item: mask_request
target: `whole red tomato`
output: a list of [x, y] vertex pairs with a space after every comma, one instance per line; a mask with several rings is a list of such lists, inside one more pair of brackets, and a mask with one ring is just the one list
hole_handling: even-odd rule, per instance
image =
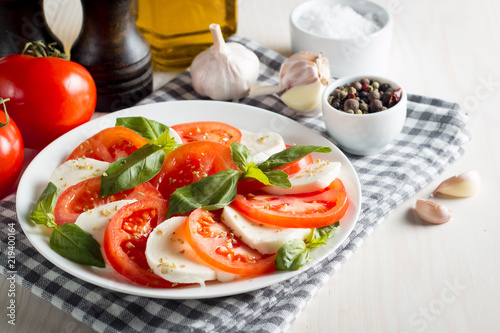
[[54, 57], [37, 57], [17, 54], [6, 56], [0, 59], [0, 95], [4, 98], [10, 98], [9, 107], [9, 114], [16, 122], [22, 134], [25, 146], [29, 148], [40, 149], [58, 137], [70, 130], [90, 120], [96, 106], [96, 88], [94, 80], [88, 71], [81, 65], [71, 61]]
[[[0, 199], [5, 196], [16, 181], [21, 171], [24, 157], [24, 149], [23, 142], [20, 131], [13, 120], [8, 118], [6, 113], [0, 110]], [[0, 103], [3, 104], [4, 100], [0, 98]]]

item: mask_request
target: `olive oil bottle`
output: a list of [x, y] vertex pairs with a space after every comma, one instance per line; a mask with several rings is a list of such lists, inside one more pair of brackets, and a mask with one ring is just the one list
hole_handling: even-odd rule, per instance
[[156, 70], [178, 71], [187, 68], [196, 55], [213, 44], [209, 26], [212, 22], [220, 25], [224, 38], [228, 37], [237, 31], [237, 0], [134, 0], [133, 11], [135, 15], [137, 27], [150, 44], [153, 58], [153, 65]]

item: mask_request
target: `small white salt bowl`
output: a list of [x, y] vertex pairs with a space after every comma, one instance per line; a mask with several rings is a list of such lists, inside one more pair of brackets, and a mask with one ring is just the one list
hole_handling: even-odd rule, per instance
[[[407, 112], [407, 95], [405, 89], [395, 82], [386, 78], [372, 75], [365, 75], [361, 76], [350, 76], [339, 79], [331, 83], [325, 90], [322, 97], [322, 110], [325, 124], [328, 132], [342, 150], [351, 154], [364, 156], [378, 154], [385, 150], [401, 131], [405, 123]], [[397, 104], [385, 110], [374, 113], [362, 114], [350, 114], [332, 107], [328, 102], [328, 98], [335, 88], [363, 79], [364, 78], [373, 79], [381, 83], [388, 83], [392, 88], [396, 89], [401, 88], [402, 92], [401, 98]]]
[[[384, 75], [387, 66], [393, 28], [393, 20], [391, 14], [383, 7], [376, 3], [365, 0], [312, 0], [300, 4], [291, 12], [290, 19], [292, 52], [311, 51], [317, 53], [321, 53], [329, 60], [331, 72], [334, 77], [341, 77], [349, 75], [359, 75], [363, 74]], [[336, 5], [348, 6], [361, 15], [371, 14], [380, 27], [378, 31], [368, 33], [360, 32], [362, 29], [354, 29], [354, 36], [344, 37], [345, 32], [331, 31], [331, 20], [327, 18], [328, 9], [323, 11], [312, 21], [313, 26], [306, 29], [302, 20], [306, 17], [310, 19], [311, 13], [318, 8], [330, 8]], [[329, 36], [343, 35], [336, 37], [327, 37], [324, 30], [328, 27], [327, 32]]]

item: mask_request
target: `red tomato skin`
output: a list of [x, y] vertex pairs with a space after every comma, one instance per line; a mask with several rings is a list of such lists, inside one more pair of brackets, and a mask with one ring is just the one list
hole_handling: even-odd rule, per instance
[[184, 144], [185, 143], [200, 141], [210, 141], [215, 142], [229, 146], [235, 142], [240, 142], [242, 134], [240, 130], [228, 124], [220, 122], [210, 121], [199, 121], [197, 122], [184, 123], [171, 126], [181, 137]]
[[100, 206], [104, 204], [120, 200], [131, 200], [133, 199], [140, 200], [148, 198], [162, 198], [161, 194], [148, 182], [146, 182], [135, 187], [104, 198], [98, 198], [101, 182], [100, 177], [94, 177], [69, 187], [59, 195], [54, 211], [55, 220], [56, 224], [61, 225], [67, 223], [74, 223], [80, 214], [87, 210]]
[[[266, 274], [275, 271], [275, 255], [265, 255], [251, 248], [236, 237], [220, 220], [220, 213], [212, 212], [202, 209], [195, 209], [188, 217], [183, 225], [184, 233], [187, 241], [199, 257], [209, 265], [216, 269], [235, 274], [247, 276], [256, 276]], [[226, 249], [229, 242], [231, 245], [230, 249]]]
[[10, 98], [9, 107], [9, 113], [15, 120], [23, 136], [25, 147], [36, 149], [41, 149], [61, 135], [74, 128], [90, 120], [94, 112], [96, 101], [96, 88], [94, 80], [88, 71], [82, 66], [72, 61], [51, 57], [43, 57], [37, 58], [27, 55], [7, 55], [0, 59], [0, 95], [4, 98]]
[[189, 142], [181, 146], [173, 151], [166, 157], [161, 170], [150, 182], [161, 192], [164, 198], [168, 199], [175, 190], [181, 187], [186, 186], [196, 181], [205, 177], [227, 169], [231, 169], [238, 170], [238, 168], [232, 159], [230, 148], [222, 144], [206, 141]]
[[138, 211], [152, 209], [156, 209], [156, 218], [151, 219], [148, 233], [142, 241], [146, 242], [147, 237], [154, 228], [165, 219], [168, 205], [166, 200], [150, 198], [152, 199], [144, 199], [123, 207], [117, 212], [108, 225], [105, 231], [104, 238], [104, 250], [106, 257], [111, 265], [117, 272], [131, 281], [137, 284], [149, 287], [160, 288], [172, 288], [178, 285], [163, 279], [155, 274], [150, 270], [144, 267], [144, 263], [134, 262], [123, 249], [122, 245], [130, 239], [130, 234], [123, 229], [124, 220]]
[[128, 156], [134, 151], [145, 145], [148, 141], [132, 130], [121, 126], [116, 126], [104, 129], [84, 141], [76, 147], [66, 160], [77, 159], [83, 156], [111, 163], [115, 161], [119, 158]]
[[[10, 118], [9, 124], [3, 127], [0, 127], [0, 199], [10, 192], [10, 190], [17, 180], [22, 169], [24, 157], [24, 148], [22, 136], [15, 122]], [[0, 123], [6, 123], [6, 116], [4, 112], [0, 110]]]
[[[348, 209], [349, 205], [349, 199], [344, 186], [340, 179], [335, 179], [326, 189], [317, 192], [305, 194], [278, 196], [259, 192], [254, 192], [247, 196], [239, 193], [231, 204], [234, 208], [243, 213], [249, 217], [262, 223], [279, 227], [294, 228], [313, 228], [326, 226], [338, 221], [344, 216]], [[322, 206], [319, 211], [314, 211], [300, 212], [300, 208], [308, 208], [307, 204]], [[260, 199], [263, 198], [269, 198], [276, 201], [265, 201]], [[281, 207], [287, 208], [285, 212], [281, 211]], [[297, 207], [296, 211], [293, 210], [292, 207]]]

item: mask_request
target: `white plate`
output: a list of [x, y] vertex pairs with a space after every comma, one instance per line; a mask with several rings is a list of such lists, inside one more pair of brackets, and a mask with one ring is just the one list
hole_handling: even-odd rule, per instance
[[[359, 180], [353, 167], [344, 154], [335, 146], [321, 135], [290, 119], [275, 113], [251, 106], [226, 102], [204, 101], [175, 101], [138, 106], [106, 115], [83, 125], [67, 133], [52, 143], [39, 153], [25, 171], [18, 187], [16, 208], [20, 224], [31, 243], [41, 254], [55, 265], [72, 275], [95, 285], [123, 293], [154, 298], [177, 299], [196, 299], [228, 296], [260, 289], [290, 278], [311, 267], [340, 246], [348, 236], [356, 224], [361, 206], [361, 192]], [[326, 246], [315, 249], [312, 254], [312, 260], [299, 271], [289, 272], [278, 272], [263, 276], [224, 283], [210, 283], [204, 288], [198, 286], [175, 289], [158, 289], [139, 286], [129, 282], [116, 273], [77, 264], [62, 257], [50, 249], [49, 244], [50, 233], [46, 227], [36, 225], [28, 219], [32, 207], [47, 184], [51, 173], [70, 153], [82, 141], [105, 128], [113, 126], [117, 117], [141, 116], [170, 125], [186, 122], [208, 120], [225, 122], [238, 128], [256, 132], [263, 131], [272, 131], [280, 133], [287, 144], [312, 144], [332, 147], [333, 152], [326, 154], [321, 154], [321, 158], [342, 162], [340, 178], [343, 182], [350, 198], [350, 207], [346, 215], [341, 221], [341, 230]]]

